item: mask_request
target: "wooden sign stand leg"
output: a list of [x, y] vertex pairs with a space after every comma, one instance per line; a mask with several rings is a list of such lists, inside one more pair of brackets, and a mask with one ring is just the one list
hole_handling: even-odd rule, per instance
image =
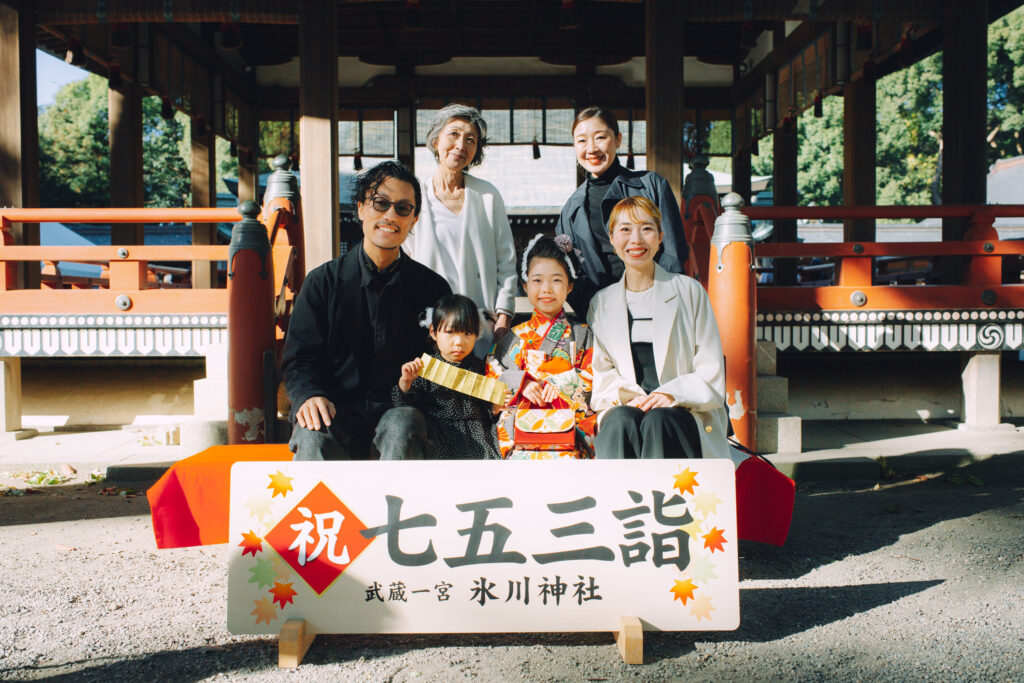
[[636, 617], [622, 617], [621, 621], [622, 625], [621, 629], [615, 633], [617, 646], [620, 655], [626, 664], [643, 664], [643, 628], [640, 619]]
[[304, 619], [290, 619], [282, 627], [279, 638], [279, 668], [297, 668], [314, 639], [315, 635], [306, 633], [306, 625]]

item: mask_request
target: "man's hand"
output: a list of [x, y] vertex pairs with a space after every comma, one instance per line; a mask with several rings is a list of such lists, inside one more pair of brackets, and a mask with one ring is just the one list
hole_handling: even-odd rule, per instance
[[493, 334], [494, 339], [497, 340], [504, 336], [509, 330], [512, 317], [505, 313], [499, 313], [496, 319]]
[[422, 358], [418, 358], [404, 364], [401, 369], [402, 373], [398, 383], [399, 388], [404, 394], [410, 391], [412, 383], [418, 376], [423, 366]]
[[331, 420], [336, 414], [335, 405], [324, 396], [315, 396], [303, 402], [296, 414], [296, 420], [299, 426], [312, 431], [320, 431], [321, 425], [330, 426]]

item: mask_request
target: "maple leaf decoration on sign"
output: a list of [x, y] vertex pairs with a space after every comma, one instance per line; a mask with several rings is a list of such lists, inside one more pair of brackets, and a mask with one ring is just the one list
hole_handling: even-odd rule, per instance
[[711, 612], [716, 609], [711, 605], [712, 597], [707, 595], [702, 595], [695, 598], [690, 610], [690, 615], [696, 617], [699, 622], [702, 617], [711, 620]]
[[271, 482], [266, 488], [273, 490], [272, 498], [280, 494], [282, 497], [286, 497], [287, 492], [294, 490], [291, 483], [293, 478], [285, 475], [278, 470], [275, 474], [269, 475]]
[[265, 620], [268, 625], [277, 615], [276, 610], [272, 602], [265, 598], [254, 601], [255, 607], [251, 614], [256, 616], [256, 625]]
[[684, 579], [683, 581], [675, 580], [672, 588], [670, 589], [674, 596], [673, 600], [680, 599], [685, 607], [688, 600], [693, 599], [693, 593], [698, 587], [689, 579]]
[[696, 479], [696, 473], [687, 468], [674, 476], [675, 481], [674, 488], [678, 489], [682, 494], [683, 492], [693, 494], [693, 488], [699, 485]]
[[292, 587], [293, 583], [285, 583], [275, 582], [274, 587], [269, 591], [274, 597], [272, 602], [279, 602], [282, 609], [289, 603], [293, 603], [293, 597], [298, 594]]
[[255, 557], [257, 552], [262, 551], [262, 539], [251, 530], [248, 532], [243, 533], [243, 541], [238, 544], [238, 546], [243, 547], [243, 557], [250, 552]]
[[723, 544], [727, 542], [724, 538], [724, 531], [713, 527], [709, 533], [702, 535], [705, 540], [704, 545], [704, 549], [710, 549], [712, 553], [716, 550], [720, 551], [724, 551]]

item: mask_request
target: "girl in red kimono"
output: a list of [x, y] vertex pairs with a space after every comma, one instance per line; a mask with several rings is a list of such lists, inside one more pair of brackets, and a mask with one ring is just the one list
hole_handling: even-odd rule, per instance
[[509, 399], [496, 425], [498, 443], [502, 456], [508, 459], [553, 459], [562, 457], [593, 458], [592, 444], [596, 420], [589, 406], [591, 383], [592, 332], [584, 322], [570, 321], [562, 307], [581, 270], [580, 258], [567, 235], [553, 238], [537, 235], [526, 248], [520, 270], [527, 295], [534, 309], [530, 320], [515, 327], [497, 342], [487, 360], [487, 375], [505, 382], [509, 389]]

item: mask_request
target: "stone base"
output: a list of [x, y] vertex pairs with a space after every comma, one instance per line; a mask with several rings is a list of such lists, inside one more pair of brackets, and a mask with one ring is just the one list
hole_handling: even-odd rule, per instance
[[764, 413], [788, 413], [789, 407], [789, 398], [788, 379], [777, 375], [757, 375], [757, 406], [759, 414]]
[[31, 428], [24, 428], [8, 431], [0, 432], [0, 444], [6, 444], [34, 437], [38, 435], [38, 430]]
[[798, 416], [781, 413], [758, 413], [758, 419], [756, 437], [756, 450], [760, 453], [798, 453], [802, 451], [802, 419]]
[[189, 457], [212, 446], [227, 444], [227, 420], [211, 420], [200, 418], [190, 418], [181, 422], [180, 429], [180, 440], [179, 445], [181, 457]]
[[982, 425], [966, 423], [959, 423], [957, 426], [958, 431], [987, 433], [988, 432], [1011, 432], [1017, 429], [1015, 425], [1008, 423], [1003, 423], [988, 425]]

